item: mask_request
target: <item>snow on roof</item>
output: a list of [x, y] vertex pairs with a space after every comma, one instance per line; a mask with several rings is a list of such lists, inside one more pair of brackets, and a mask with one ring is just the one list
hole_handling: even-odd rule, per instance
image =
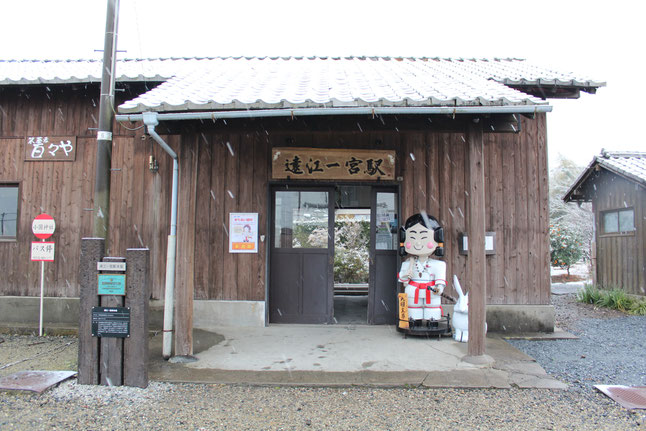
[[563, 199], [566, 201], [575, 201], [582, 200], [581, 197], [575, 196], [575, 192], [585, 183], [598, 166], [635, 182], [636, 183], [646, 187], [646, 152], [620, 152], [622, 151], [613, 152], [602, 150], [601, 154], [594, 157], [592, 161], [588, 166], [581, 174], [569, 189]]
[[[120, 106], [120, 113], [142, 112], [146, 110], [165, 111], [280, 108], [338, 106], [479, 106], [529, 105], [548, 104], [545, 100], [524, 93], [509, 86], [558, 86], [580, 88], [597, 88], [606, 84], [574, 74], [537, 66], [520, 59], [495, 59], [360, 57], [210, 57], [204, 58], [130, 59], [116, 60], [117, 81], [126, 82], [156, 81], [164, 84]], [[0, 60], [0, 85], [58, 84], [92, 82], [100, 82], [102, 61], [98, 60]]]
[[646, 185], [646, 152], [618, 152], [602, 151], [601, 156], [597, 156], [596, 158], [600, 166], [617, 173], [621, 174], [645, 185]]

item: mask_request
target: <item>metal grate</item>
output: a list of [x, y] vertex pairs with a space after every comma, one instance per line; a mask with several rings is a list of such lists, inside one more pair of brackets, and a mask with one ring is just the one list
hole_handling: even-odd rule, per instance
[[646, 386], [635, 386], [611, 385], [595, 385], [596, 388], [614, 400], [626, 409], [646, 409]]

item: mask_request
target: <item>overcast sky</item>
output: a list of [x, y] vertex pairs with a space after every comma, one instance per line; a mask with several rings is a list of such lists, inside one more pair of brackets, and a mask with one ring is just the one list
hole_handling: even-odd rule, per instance
[[[617, 0], [601, 3], [590, 1], [423, 1], [364, 1], [360, 0], [288, 1], [121, 0], [118, 46], [120, 58], [150, 57], [304, 55], [364, 55], [450, 57], [514, 57], [607, 83], [596, 95], [584, 94], [579, 100], [551, 101], [555, 109], [548, 116], [548, 145], [552, 167], [559, 152], [581, 165], [587, 165], [601, 149], [646, 151], [646, 136], [639, 126], [643, 123], [641, 109], [646, 91], [643, 84], [646, 62], [643, 47], [646, 36], [643, 22], [646, 10], [642, 2]], [[101, 58], [105, 26], [106, 0], [22, 0], [3, 3], [0, 31], [0, 59], [60, 59]]]

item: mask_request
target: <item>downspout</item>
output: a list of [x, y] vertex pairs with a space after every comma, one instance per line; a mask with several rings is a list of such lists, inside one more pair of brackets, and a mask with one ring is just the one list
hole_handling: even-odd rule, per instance
[[179, 168], [177, 155], [159, 135], [155, 132], [155, 126], [158, 125], [157, 113], [151, 112], [145, 112], [143, 115], [143, 121], [147, 128], [147, 133], [173, 158], [172, 192], [170, 233], [168, 237], [167, 249], [166, 275], [164, 309], [163, 336], [162, 354], [164, 359], [169, 359], [171, 355], [173, 324], [174, 302], [175, 269], [176, 253], [176, 240], [177, 220], [178, 198], [178, 178]]

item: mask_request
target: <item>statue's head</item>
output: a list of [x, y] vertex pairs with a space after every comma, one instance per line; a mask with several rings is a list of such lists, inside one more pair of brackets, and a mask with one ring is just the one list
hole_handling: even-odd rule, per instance
[[444, 256], [443, 245], [444, 238], [443, 235], [443, 229], [437, 220], [432, 216], [417, 213], [407, 219], [405, 225], [401, 228], [400, 235], [401, 246], [400, 253], [403, 257], [407, 254], [419, 256], [428, 256], [434, 254], [440, 257]]

